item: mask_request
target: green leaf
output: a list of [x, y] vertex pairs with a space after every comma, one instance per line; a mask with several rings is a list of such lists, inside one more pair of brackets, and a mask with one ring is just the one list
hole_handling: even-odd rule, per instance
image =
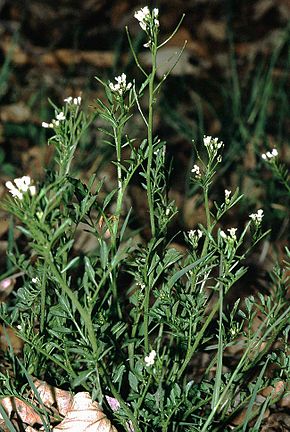
[[150, 74], [141, 86], [140, 90], [139, 91], [139, 96], [141, 95], [143, 91], [147, 86], [149, 83], [151, 79], [151, 75], [153, 74]]
[[170, 288], [172, 288], [177, 281], [189, 271], [191, 270], [202, 263], [203, 262], [210, 258], [214, 255], [214, 251], [203, 257], [199, 259], [193, 263], [188, 265], [184, 268], [179, 271], [168, 280], [167, 286]]
[[65, 268], [60, 272], [63, 273], [64, 273], [76, 264], [76, 263], [79, 259], [80, 257], [78, 256], [74, 258], [65, 266]]
[[92, 370], [88, 370], [80, 372], [78, 376], [74, 378], [72, 382], [71, 381], [72, 387], [77, 387], [83, 383], [83, 382], [87, 380], [87, 378], [94, 372], [94, 368], [93, 370], [91, 369]]
[[129, 372], [129, 378], [128, 376], [130, 386], [132, 389], [133, 390], [137, 393], [138, 393], [138, 380], [134, 374], [130, 371]]

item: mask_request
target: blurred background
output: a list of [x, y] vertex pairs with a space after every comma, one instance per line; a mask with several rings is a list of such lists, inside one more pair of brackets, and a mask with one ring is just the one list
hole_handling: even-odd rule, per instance
[[[216, 136], [225, 142], [224, 160], [211, 195], [212, 201], [223, 201], [225, 188], [233, 190], [238, 186], [246, 198], [238, 208], [233, 210], [225, 222], [229, 226], [243, 226], [250, 212], [262, 207], [265, 212], [265, 228], [272, 228], [269, 242], [264, 242], [257, 254], [257, 263], [268, 258], [282, 260], [289, 229], [289, 197], [261, 159], [261, 154], [274, 147], [278, 148], [280, 160], [289, 165], [289, 131], [290, 127], [289, 106], [289, 32], [290, 4], [288, 0], [161, 0], [148, 5], [160, 8], [160, 40], [168, 38], [185, 12], [185, 17], [178, 32], [158, 54], [159, 77], [173, 64], [186, 39], [187, 44], [181, 58], [159, 94], [154, 133], [167, 142], [168, 159], [173, 159], [170, 194], [180, 209], [180, 216], [175, 221], [172, 233], [193, 228], [204, 220], [200, 196], [188, 178], [194, 162], [193, 139], [199, 149], [204, 134]], [[145, 67], [150, 67], [150, 56], [142, 44], [146, 42], [134, 14], [144, 3], [126, 0], [0, 0], [0, 198], [6, 193], [4, 182], [16, 176], [29, 175], [38, 181], [44, 177], [44, 169], [52, 166], [53, 148], [46, 146], [50, 131], [41, 128], [41, 122], [50, 120], [54, 114], [48, 99], [61, 106], [65, 97], [82, 95], [84, 110], [94, 112], [96, 97], [103, 98], [103, 90], [93, 77], [111, 80], [124, 71], [130, 80], [142, 81], [129, 50], [125, 27], [128, 26], [136, 49]], [[104, 144], [98, 128], [102, 123], [97, 119], [81, 142], [74, 163], [76, 174], [86, 181], [95, 171], [100, 178], [106, 177], [107, 191], [114, 186], [114, 165], [105, 163], [114, 158], [113, 149]], [[128, 206], [135, 204], [138, 223], [146, 237], [147, 214], [144, 210], [144, 193], [137, 178], [129, 191]], [[0, 266], [5, 270], [11, 222], [2, 210], [0, 216]], [[141, 140], [145, 135], [141, 119], [136, 118], [128, 132]]]

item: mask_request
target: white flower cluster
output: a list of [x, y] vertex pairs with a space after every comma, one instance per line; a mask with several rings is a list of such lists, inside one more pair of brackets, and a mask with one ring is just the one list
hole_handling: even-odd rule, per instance
[[53, 128], [59, 126], [60, 122], [65, 120], [66, 118], [64, 112], [61, 111], [60, 113], [56, 115], [56, 119], [53, 119], [50, 123], [44, 122], [42, 122], [42, 127], [47, 128]]
[[190, 230], [188, 233], [188, 235], [191, 240], [195, 239], [199, 239], [198, 240], [202, 237], [203, 234], [201, 230], [197, 229], [195, 230]]
[[65, 97], [64, 102], [67, 103], [69, 105], [74, 104], [72, 105], [77, 105], [77, 106], [81, 104], [81, 96], [75, 97], [70, 96], [66, 98]]
[[195, 164], [192, 169], [191, 171], [194, 175], [196, 178], [200, 178], [201, 177], [201, 173], [200, 168], [197, 164]]
[[122, 75], [115, 77], [115, 80], [118, 82], [115, 84], [114, 85], [111, 81], [109, 84], [110, 89], [121, 96], [132, 87], [132, 83], [127, 83], [127, 78], [125, 74], [123, 72]]
[[218, 149], [219, 149], [223, 146], [223, 142], [221, 140], [219, 143], [218, 138], [213, 138], [210, 136], [204, 136], [203, 141], [204, 145], [207, 149], [209, 153], [216, 153]]
[[148, 356], [145, 356], [144, 360], [147, 367], [155, 365], [154, 364], [156, 355], [157, 355], [155, 350], [152, 350]]
[[33, 279], [32, 277], [32, 283], [37, 284], [41, 283], [40, 282], [40, 279], [38, 277], [34, 277]]
[[220, 236], [225, 240], [227, 241], [230, 240], [236, 240], [236, 234], [237, 228], [230, 228], [226, 230], [230, 233], [228, 234], [226, 234], [225, 231], [221, 230], [220, 232]]
[[226, 189], [225, 190], [225, 202], [228, 203], [229, 203], [230, 199], [231, 191]]
[[36, 194], [36, 187], [33, 185], [31, 185], [31, 178], [28, 176], [22, 176], [24, 177], [14, 179], [14, 185], [11, 181], [7, 181], [5, 184], [9, 191], [12, 195], [14, 197], [16, 197], [22, 200], [25, 193], [29, 191], [32, 197]]
[[159, 22], [158, 18], [159, 10], [156, 8], [154, 8], [151, 15], [150, 11], [148, 7], [149, 6], [146, 6], [135, 12], [134, 16], [139, 22], [140, 27], [145, 31], [147, 30], [147, 25], [150, 25], [151, 19], [153, 24], [157, 27], [159, 27]]
[[198, 242], [203, 235], [203, 232], [201, 230], [197, 229], [196, 230], [192, 230], [188, 231], [188, 236], [194, 248], [196, 248], [198, 246]]
[[250, 214], [249, 216], [252, 220], [254, 223], [259, 224], [261, 223], [264, 216], [264, 213], [262, 209], [257, 210], [257, 213]]
[[277, 149], [274, 148], [272, 151], [269, 151], [264, 154], [261, 155], [262, 159], [264, 159], [264, 160], [269, 162], [270, 161], [274, 158], [276, 158], [278, 156], [278, 152]]

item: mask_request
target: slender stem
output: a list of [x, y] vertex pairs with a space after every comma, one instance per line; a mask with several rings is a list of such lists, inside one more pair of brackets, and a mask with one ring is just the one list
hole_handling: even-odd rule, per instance
[[[204, 190], [204, 203], [206, 215], [207, 228], [207, 232], [210, 233], [212, 229], [211, 226], [211, 220], [209, 207], [208, 190], [208, 186], [206, 186]], [[209, 242], [209, 238], [210, 237], [206, 236], [203, 247], [201, 255], [201, 257], [205, 256], [207, 253]]]
[[148, 285], [145, 290], [144, 309], [144, 348], [146, 353], [148, 354], [149, 350], [149, 308], [150, 292], [150, 288]]
[[[219, 398], [221, 385], [222, 370], [223, 362], [223, 336], [222, 332], [223, 324], [223, 285], [224, 284], [220, 283], [219, 296], [219, 325], [218, 342], [217, 361], [217, 365], [213, 395], [211, 407], [213, 408], [217, 402]], [[223, 275], [223, 258], [221, 254], [220, 261], [219, 276]]]
[[[131, 342], [128, 346], [129, 361], [130, 367], [133, 371], [134, 367], [134, 359], [135, 343], [133, 342]], [[139, 320], [141, 316], [141, 312], [137, 313], [135, 319], [134, 317], [134, 322], [132, 326], [131, 339], [133, 340], [135, 339], [138, 327]]]
[[116, 211], [117, 220], [114, 226], [115, 232], [116, 230], [115, 235], [116, 237], [117, 233], [119, 223], [119, 219], [121, 211], [123, 198], [123, 188], [122, 179], [121, 158], [121, 144], [122, 128], [118, 127], [119, 128], [114, 128], [114, 134], [116, 150], [117, 162], [117, 177], [118, 193]]
[[47, 264], [45, 263], [44, 265], [44, 269], [41, 282], [41, 297], [40, 316], [40, 333], [42, 334], [44, 331], [45, 326], [46, 310], [46, 291], [47, 271]]
[[153, 158], [153, 116], [154, 94], [154, 83], [156, 71], [156, 54], [157, 52], [156, 47], [156, 43], [153, 44], [151, 59], [152, 57], [152, 71], [150, 76], [149, 87], [149, 100], [148, 123], [148, 152], [147, 171], [146, 175], [147, 181], [147, 194], [149, 210], [150, 218], [151, 229], [151, 233], [153, 238], [155, 237], [155, 227], [154, 208], [152, 192], [151, 175], [151, 170]]
[[[121, 163], [121, 147], [122, 131], [122, 127], [114, 128], [114, 135], [116, 151], [117, 161], [117, 179], [118, 191], [116, 209], [116, 220], [114, 221], [112, 237], [111, 239], [112, 245], [112, 254], [115, 255], [117, 250], [117, 241], [119, 222], [121, 212], [122, 208], [123, 198], [124, 191], [123, 190], [122, 174]], [[120, 305], [118, 301], [117, 288], [117, 270], [118, 269], [114, 268], [111, 274], [113, 297], [117, 310], [118, 316], [121, 320], [122, 314]]]

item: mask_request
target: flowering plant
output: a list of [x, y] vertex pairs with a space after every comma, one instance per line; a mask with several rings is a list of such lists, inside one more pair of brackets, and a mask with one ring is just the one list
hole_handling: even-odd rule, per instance
[[[284, 287], [284, 275], [277, 271], [274, 275], [278, 293], [275, 299], [260, 296], [260, 303], [252, 297], [246, 301], [246, 308], [241, 308], [238, 301], [226, 310], [226, 296], [247, 272], [244, 261], [258, 241], [268, 234], [261, 231], [264, 214], [262, 208], [250, 215], [243, 226], [226, 228], [223, 217], [244, 198], [237, 191], [225, 190], [223, 201], [212, 205], [211, 190], [217, 170], [222, 163], [223, 143], [217, 138], [205, 135], [200, 150], [195, 147], [197, 164], [193, 164], [191, 181], [202, 193], [205, 222], [184, 233], [185, 246], [183, 253], [172, 244], [168, 228], [178, 211], [168, 192], [168, 171], [166, 163], [166, 143], [154, 136], [154, 111], [158, 92], [167, 75], [157, 83], [156, 53], [167, 41], [158, 45], [159, 10], [145, 7], [134, 14], [147, 37], [152, 59], [152, 68], [148, 72], [141, 66], [128, 34], [134, 59], [144, 75], [144, 82], [140, 87], [123, 73], [115, 78], [115, 82], [98, 80], [105, 90], [106, 100], [97, 100], [97, 115], [107, 126], [103, 131], [115, 148], [116, 186], [108, 196], [101, 195], [103, 184], [95, 175], [85, 184], [73, 174], [72, 165], [76, 149], [82, 135], [94, 119], [83, 112], [81, 96], [65, 98], [63, 107], [55, 107], [55, 119], [42, 123], [42, 127], [53, 130], [49, 143], [55, 147], [55, 170], [37, 185], [27, 176], [6, 183], [9, 193], [5, 207], [19, 222], [18, 229], [27, 237], [28, 245], [23, 254], [16, 251], [8, 255], [15, 268], [20, 269], [23, 278], [12, 305], [1, 303], [1, 316], [5, 325], [13, 327], [24, 343], [22, 365], [14, 361], [15, 373], [20, 375], [19, 383], [33, 375], [73, 390], [80, 388], [88, 391], [110, 413], [116, 426], [128, 431], [181, 431], [185, 430], [206, 432], [232, 426], [232, 420], [244, 407], [248, 409], [242, 427], [245, 431], [254, 416], [256, 431], [262, 421], [258, 411], [264, 412], [273, 400], [268, 397], [259, 409], [254, 406], [255, 398], [268, 381], [261, 380], [263, 358], [279, 367], [280, 379], [284, 379], [289, 370], [282, 348], [280, 355], [272, 356], [271, 345], [278, 339], [284, 343], [287, 337], [289, 306], [282, 294]], [[134, 241], [130, 224], [135, 210], [125, 211], [125, 198], [128, 189], [135, 175], [140, 175], [146, 196], [151, 235], [148, 241]], [[77, 230], [83, 227], [94, 237], [96, 246], [91, 252], [79, 254], [74, 248]], [[139, 114], [146, 127], [147, 135], [138, 145], [125, 131], [133, 116]], [[229, 368], [226, 362], [227, 352], [241, 343], [243, 351]], [[8, 375], [0, 374], [0, 379], [13, 395], [20, 391]], [[202, 358], [207, 360], [196, 375], [192, 366]], [[140, 103], [148, 88], [147, 112], [143, 112]], [[255, 329], [253, 323], [257, 308], [262, 318]], [[255, 377], [252, 386], [246, 381], [249, 374]], [[129, 157], [124, 157], [124, 146], [129, 147]]]

